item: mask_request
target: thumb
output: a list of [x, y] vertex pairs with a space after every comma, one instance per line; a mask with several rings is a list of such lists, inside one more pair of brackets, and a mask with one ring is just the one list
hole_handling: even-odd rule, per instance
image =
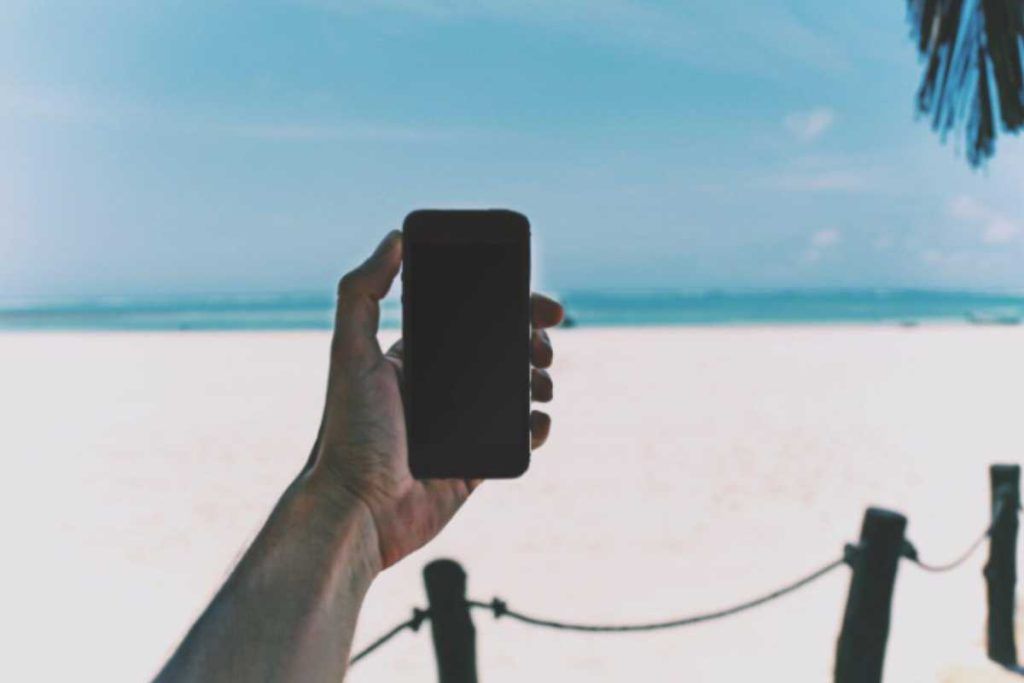
[[401, 232], [396, 230], [389, 233], [377, 247], [371, 256], [358, 267], [342, 277], [339, 283], [335, 325], [334, 348], [344, 355], [381, 354], [376, 337], [379, 321], [379, 301], [387, 294], [401, 264]]

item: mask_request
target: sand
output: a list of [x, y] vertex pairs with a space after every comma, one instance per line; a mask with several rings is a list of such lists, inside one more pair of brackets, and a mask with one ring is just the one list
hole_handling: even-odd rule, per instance
[[[925, 558], [940, 562], [956, 554], [987, 524], [988, 463], [1024, 459], [1024, 328], [924, 327], [913, 329], [843, 327], [590, 329], [557, 331], [553, 436], [520, 481], [486, 483], [438, 540], [380, 576], [368, 595], [357, 633], [357, 648], [425, 602], [419, 571], [433, 557], [454, 557], [467, 567], [471, 596], [485, 600], [498, 594], [515, 608], [543, 616], [590, 621], [649, 620], [724, 606], [775, 587], [839, 555], [845, 542], [855, 540], [866, 505], [892, 506], [910, 516], [909, 535]], [[320, 412], [329, 337], [324, 333], [0, 334], [0, 450], [4, 455], [2, 602], [8, 647], [0, 665], [2, 680], [139, 681], [151, 676], [222, 580], [308, 452]], [[481, 678], [487, 681], [828, 680], [850, 573], [843, 568], [796, 594], [724, 621], [656, 634], [607, 636], [549, 632], [476, 614]], [[897, 582], [886, 670], [888, 681], [1011, 681], [984, 659], [984, 549], [957, 572], [933, 576], [903, 562]], [[351, 682], [434, 680], [429, 632], [405, 633], [353, 669]]]

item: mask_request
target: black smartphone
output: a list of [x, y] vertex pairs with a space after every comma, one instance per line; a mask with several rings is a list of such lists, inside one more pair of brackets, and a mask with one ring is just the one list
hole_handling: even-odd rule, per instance
[[511, 478], [526, 472], [530, 457], [530, 226], [524, 215], [506, 210], [419, 210], [408, 215], [403, 225], [403, 323], [404, 371], [409, 467], [415, 478]]

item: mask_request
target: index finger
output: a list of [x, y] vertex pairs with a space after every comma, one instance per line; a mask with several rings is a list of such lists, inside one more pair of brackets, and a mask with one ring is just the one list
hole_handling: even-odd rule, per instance
[[564, 315], [564, 310], [561, 304], [554, 300], [542, 294], [534, 292], [531, 296], [531, 319], [533, 327], [539, 329], [557, 326], [563, 319]]

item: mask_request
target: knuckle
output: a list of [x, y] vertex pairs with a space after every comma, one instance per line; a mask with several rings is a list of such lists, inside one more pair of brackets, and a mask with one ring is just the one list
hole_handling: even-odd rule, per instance
[[337, 291], [339, 298], [346, 295], [349, 295], [355, 291], [358, 283], [358, 275], [354, 272], [348, 272], [339, 279], [337, 286]]

